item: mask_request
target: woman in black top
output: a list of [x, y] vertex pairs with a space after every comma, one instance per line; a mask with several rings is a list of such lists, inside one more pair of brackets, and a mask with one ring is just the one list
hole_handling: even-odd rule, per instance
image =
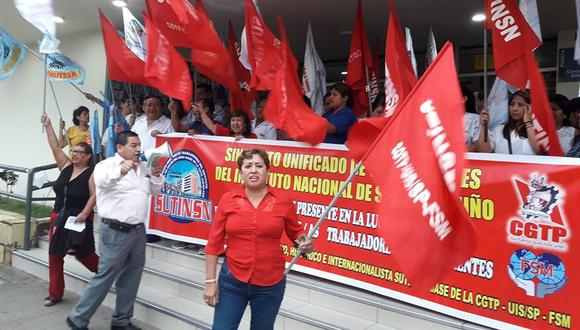
[[[99, 257], [95, 253], [93, 230], [93, 210], [95, 203], [95, 187], [92, 175], [94, 167], [92, 149], [87, 143], [82, 142], [72, 148], [70, 159], [61, 149], [49, 118], [44, 114], [41, 119], [46, 131], [49, 144], [58, 167], [61, 172], [53, 187], [56, 198], [50, 221], [49, 248], [49, 296], [44, 299], [44, 306], [51, 306], [61, 301], [64, 291], [64, 280], [63, 267], [65, 254], [72, 254], [88, 269], [93, 272], [97, 271]], [[82, 232], [78, 233], [64, 228], [68, 216], [76, 216], [76, 223], [85, 222], [86, 226]]]

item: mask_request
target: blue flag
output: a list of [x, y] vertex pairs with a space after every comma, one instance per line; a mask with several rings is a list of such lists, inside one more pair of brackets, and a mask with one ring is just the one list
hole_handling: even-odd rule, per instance
[[21, 63], [26, 53], [26, 49], [22, 43], [13, 37], [7, 32], [0, 27], [0, 80], [6, 79], [8, 77], [12, 75]]
[[[116, 134], [114, 129], [115, 121], [115, 117], [114, 113], [116, 112], [114, 106], [108, 106], [108, 127], [105, 133], [107, 135], [106, 154], [106, 158], [114, 156], [116, 152]], [[105, 99], [104, 106], [108, 105], [108, 103]]]
[[92, 119], [92, 123], [90, 126], [90, 133], [94, 157], [101, 153], [101, 138], [99, 126], [98, 112], [99, 111], [95, 110]]
[[85, 79], [85, 71], [80, 65], [63, 55], [64, 54], [55, 53], [53, 54], [47, 54], [47, 74], [50, 81], [58, 81], [71, 82], [77, 84], [83, 84]]

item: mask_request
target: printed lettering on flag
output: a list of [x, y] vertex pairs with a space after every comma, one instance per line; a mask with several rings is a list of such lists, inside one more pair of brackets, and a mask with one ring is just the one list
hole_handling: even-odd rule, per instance
[[460, 180], [463, 170], [465, 149], [463, 131], [464, 106], [455, 68], [452, 45], [448, 42], [420, 81], [390, 120], [363, 159], [368, 170], [383, 192], [389, 192], [382, 198], [378, 207], [380, 220], [379, 231], [396, 255], [399, 263], [409, 278], [414, 291], [428, 290], [456, 266], [468, 260], [476, 247], [476, 238], [465, 209], [459, 200], [458, 193]]
[[62, 54], [54, 53], [56, 54], [47, 54], [47, 76], [50, 81], [60, 81], [71, 82], [77, 84], [83, 84], [85, 79], [85, 70], [78, 64]]

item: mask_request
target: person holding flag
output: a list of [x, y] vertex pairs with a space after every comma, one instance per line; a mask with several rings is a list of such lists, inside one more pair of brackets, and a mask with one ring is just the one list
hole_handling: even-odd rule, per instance
[[91, 140], [89, 126], [90, 116], [88, 108], [84, 106], [80, 106], [73, 111], [73, 119], [74, 126], [69, 127], [65, 132], [65, 124], [62, 120], [60, 126], [59, 139], [61, 148], [70, 145], [71, 150], [77, 145], [82, 142], [92, 145]]
[[[509, 100], [509, 116], [506, 124], [500, 125], [491, 131], [486, 139], [485, 134], [485, 130], [481, 129], [480, 136], [473, 151], [482, 152], [491, 152], [507, 154], [536, 155], [542, 153], [541, 148], [537, 138], [537, 134], [533, 122], [533, 113], [530, 104], [530, 97], [528, 92], [520, 90], [512, 95]], [[488, 111], [482, 111], [480, 115], [481, 124], [485, 128], [490, 119]]]
[[352, 108], [354, 102], [351, 89], [346, 84], [339, 82], [332, 86], [330, 90], [330, 95], [331, 109], [323, 114], [323, 116], [328, 122], [327, 135], [323, 142], [326, 143], [339, 144], [343, 144], [346, 142], [348, 131], [356, 122], [356, 118]]

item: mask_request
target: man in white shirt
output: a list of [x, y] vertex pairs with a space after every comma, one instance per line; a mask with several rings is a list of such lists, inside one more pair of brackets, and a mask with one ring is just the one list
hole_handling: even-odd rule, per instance
[[156, 135], [174, 132], [170, 119], [162, 115], [162, 100], [156, 96], [150, 96], [145, 101], [144, 106], [145, 116], [137, 118], [131, 130], [136, 133], [137, 133], [141, 142], [141, 149], [144, 151], [155, 147], [155, 137]]
[[267, 98], [263, 98], [257, 102], [256, 111], [256, 119], [252, 122], [253, 127], [253, 131], [256, 135], [258, 139], [277, 140], [277, 131], [275, 127], [269, 122], [265, 120], [263, 116], [263, 112], [265, 105], [267, 101]]
[[117, 150], [116, 155], [97, 164], [93, 173], [96, 189], [96, 198], [98, 213], [101, 218], [99, 250], [100, 257], [97, 274], [90, 282], [83, 295], [68, 316], [65, 323], [72, 329], [86, 329], [92, 316], [106, 296], [116, 278], [115, 286], [117, 298], [115, 311], [112, 317], [112, 330], [129, 329], [139, 329], [131, 324], [131, 318], [145, 260], [146, 238], [144, 223], [146, 219], [149, 196], [159, 194], [165, 179], [160, 174], [161, 170], [159, 166], [155, 166], [149, 171], [147, 165], [140, 161], [141, 146], [137, 133], [126, 131], [118, 134], [116, 146]]

